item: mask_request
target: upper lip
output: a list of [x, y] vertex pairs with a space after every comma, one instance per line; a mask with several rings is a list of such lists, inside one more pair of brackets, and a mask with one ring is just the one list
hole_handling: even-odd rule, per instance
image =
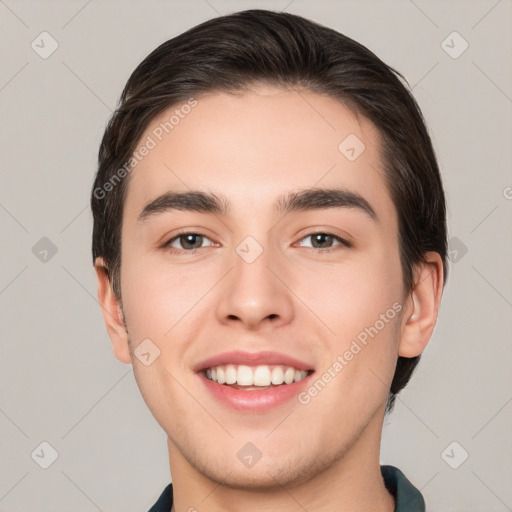
[[194, 371], [199, 372], [217, 366], [228, 364], [233, 364], [253, 366], [262, 365], [281, 365], [290, 366], [300, 370], [311, 370], [312, 366], [293, 357], [281, 353], [270, 351], [251, 352], [241, 351], [230, 351], [221, 353], [200, 362], [194, 367]]

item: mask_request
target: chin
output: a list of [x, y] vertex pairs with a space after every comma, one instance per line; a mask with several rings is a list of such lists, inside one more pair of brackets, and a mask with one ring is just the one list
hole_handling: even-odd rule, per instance
[[[264, 460], [264, 456], [251, 467], [246, 467], [237, 459], [235, 465], [230, 457], [218, 465], [199, 463], [193, 464], [197, 470], [206, 477], [224, 487], [241, 491], [254, 491], [263, 492], [282, 491], [283, 487], [290, 488], [296, 487], [309, 481], [320, 473], [334, 461], [321, 459], [313, 454], [309, 457], [305, 454], [301, 454], [300, 458], [296, 457]], [[295, 455], [299, 455], [298, 450]]]

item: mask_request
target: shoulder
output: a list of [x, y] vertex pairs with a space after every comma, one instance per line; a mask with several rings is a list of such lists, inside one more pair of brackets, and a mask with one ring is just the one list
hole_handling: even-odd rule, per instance
[[165, 488], [156, 502], [149, 510], [148, 512], [170, 512], [172, 505], [173, 497], [172, 482], [165, 487]]
[[421, 493], [407, 478], [400, 469], [390, 465], [381, 465], [381, 471], [385, 485], [389, 492], [394, 496], [396, 501], [395, 512], [425, 512], [425, 502]]
[[[421, 493], [407, 478], [398, 468], [390, 465], [381, 465], [381, 472], [385, 485], [388, 490], [395, 498], [396, 503], [395, 512], [425, 512], [425, 502]], [[172, 482], [165, 488], [156, 502], [147, 512], [169, 512], [172, 506], [173, 497]]]

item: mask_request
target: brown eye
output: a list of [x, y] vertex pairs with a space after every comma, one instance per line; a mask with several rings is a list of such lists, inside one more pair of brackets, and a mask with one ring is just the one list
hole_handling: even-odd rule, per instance
[[321, 252], [327, 252], [334, 249], [337, 246], [351, 247], [352, 244], [340, 237], [331, 233], [317, 232], [308, 235], [301, 240], [301, 242], [308, 239], [311, 239], [311, 243], [310, 247], [317, 250]]
[[313, 247], [318, 248], [324, 248], [329, 247], [331, 246], [333, 241], [334, 241], [334, 237], [331, 235], [320, 233], [312, 235], [311, 234], [312, 245]]
[[182, 251], [189, 252], [194, 252], [198, 249], [203, 248], [203, 242], [210, 239], [204, 235], [197, 233], [188, 232], [186, 233], [182, 233], [176, 236], [171, 239], [165, 244], [165, 248], [170, 248], [172, 252], [178, 252]]
[[178, 239], [184, 249], [196, 249], [201, 247], [203, 239], [202, 235], [192, 234], [187, 234], [185, 235], [179, 235]]

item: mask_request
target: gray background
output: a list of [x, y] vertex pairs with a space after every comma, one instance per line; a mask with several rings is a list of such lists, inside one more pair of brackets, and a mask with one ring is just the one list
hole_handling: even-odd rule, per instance
[[[512, 509], [512, 388], [511, 384], [512, 232], [511, 118], [512, 100], [512, 5], [511, 0], [447, 1], [241, 1], [213, 0], [121, 2], [96, 0], [58, 1], [0, 0], [0, 85], [1, 147], [0, 230], [2, 241], [0, 276], [0, 511], [146, 511], [170, 480], [165, 435], [148, 411], [136, 386], [131, 367], [115, 360], [96, 299], [96, 287], [90, 255], [91, 217], [88, 205], [100, 136], [129, 74], [148, 52], [165, 40], [208, 18], [247, 8], [261, 7], [297, 13], [332, 27], [363, 43], [407, 77], [431, 130], [446, 186], [452, 262], [438, 324], [413, 380], [400, 397], [384, 429], [381, 462], [398, 466], [425, 495], [429, 511], [501, 512]], [[52, 48], [45, 30], [58, 44], [56, 51], [45, 59], [31, 47], [32, 41], [40, 53]], [[46, 440], [59, 456], [46, 470], [39, 465], [51, 462], [51, 449], [39, 444]], [[464, 41], [449, 36], [456, 30], [470, 46], [455, 59]]]

